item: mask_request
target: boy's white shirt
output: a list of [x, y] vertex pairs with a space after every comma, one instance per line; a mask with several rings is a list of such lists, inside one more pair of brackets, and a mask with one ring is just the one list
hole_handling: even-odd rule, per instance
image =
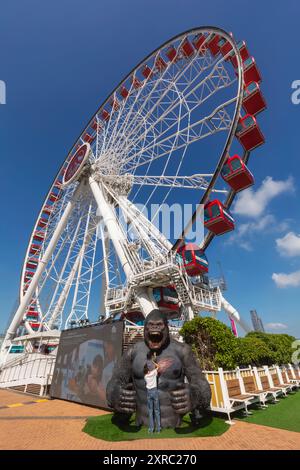
[[148, 389], [152, 389], [157, 387], [157, 370], [156, 368], [151, 371], [147, 373], [144, 377], [146, 382], [146, 388]]

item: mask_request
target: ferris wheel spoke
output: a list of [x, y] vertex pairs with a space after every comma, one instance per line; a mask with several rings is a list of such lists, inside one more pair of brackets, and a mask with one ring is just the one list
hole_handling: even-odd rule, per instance
[[10, 339], [15, 333], [17, 329], [19, 324], [23, 317], [26, 309], [31, 300], [37, 286], [40, 278], [44, 270], [47, 263], [50, 258], [61, 235], [67, 223], [71, 213], [74, 208], [79, 195], [82, 189], [82, 185], [80, 184], [75, 191], [72, 199], [68, 203], [58, 224], [54, 232], [46, 250], [42, 258], [39, 262], [38, 266], [24, 297], [22, 299], [11, 323], [7, 331], [6, 335], [6, 339]]
[[[109, 187], [105, 186], [107, 192], [122, 210], [124, 212], [126, 224], [131, 224], [130, 228], [134, 229], [137, 235], [136, 239], [139, 244], [144, 244], [145, 249], [151, 257], [156, 258], [165, 257], [170, 251], [172, 245], [166, 238], [144, 214], [131, 202], [124, 196], [117, 196]], [[130, 230], [127, 230], [128, 233]]]
[[[236, 77], [230, 79], [229, 75], [223, 64], [224, 57], [216, 62], [211, 72], [201, 81], [197, 82], [198, 77], [197, 75], [192, 79], [183, 83], [178, 84], [176, 81], [168, 83], [166, 90], [162, 97], [157, 100], [151, 109], [144, 117], [142, 113], [142, 109], [138, 109], [139, 116], [142, 115], [146, 121], [148, 120], [150, 125], [145, 131], [149, 133], [158, 123], [163, 122], [169, 115], [169, 119], [174, 120], [178, 119], [176, 109], [184, 97], [188, 112], [192, 112], [218, 91], [231, 85], [236, 82]], [[131, 135], [137, 135], [141, 125], [139, 122], [129, 133], [126, 128], [126, 139], [130, 140]], [[168, 98], [167, 93], [173, 90], [176, 94], [176, 100], [172, 94]], [[196, 81], [194, 88], [190, 86]], [[135, 139], [133, 145], [137, 145]], [[159, 129], [160, 134], [163, 129]], [[163, 97], [166, 101], [162, 102]], [[149, 94], [151, 97], [151, 88]], [[154, 114], [156, 111], [157, 115]]]
[[[178, 123], [183, 122], [188, 119], [191, 119], [192, 113], [195, 109], [201, 105], [215, 93], [220, 90], [220, 88], [216, 88], [212, 90], [208, 88], [205, 90], [208, 92], [206, 96], [200, 95], [199, 97], [200, 101], [196, 104], [196, 98], [194, 102], [194, 107], [190, 107], [184, 97], [184, 105], [182, 102], [177, 104], [188, 110], [185, 112], [177, 113], [175, 109], [171, 111], [175, 114], [169, 116], [168, 118], [158, 120], [148, 128], [144, 132], [143, 134], [139, 135], [136, 141], [130, 142], [130, 145], [126, 149], [128, 155], [132, 151], [134, 152], [136, 148], [143, 148], [143, 143], [148, 137], [150, 129], [154, 131], [153, 135], [152, 140], [157, 139], [160, 143], [160, 141], [164, 141], [164, 136], [168, 136], [173, 127], [178, 126]], [[195, 125], [198, 123], [194, 123], [188, 126], [190, 130]], [[175, 134], [171, 135], [172, 138]], [[233, 102], [234, 100], [237, 98], [233, 98]]]
[[[190, 176], [169, 176], [165, 175], [159, 176], [149, 176], [151, 175], [144, 176], [134, 175], [132, 179], [132, 184], [141, 186], [142, 185], [160, 187], [174, 188], [185, 189], [198, 189], [206, 190], [209, 183], [206, 178], [211, 178], [214, 174], [195, 174]], [[227, 194], [229, 192], [226, 190], [222, 190], [214, 189], [213, 191]]]
[[[192, 131], [195, 135], [194, 129], [197, 125], [202, 124], [207, 124], [211, 119], [211, 125], [212, 123], [215, 129], [216, 127], [217, 120], [222, 120], [224, 123], [225, 116], [221, 116], [221, 110], [222, 106], [224, 107], [223, 111], [224, 115], [226, 114], [225, 107], [236, 101], [236, 97], [233, 98], [217, 108], [216, 110], [212, 111], [211, 115], [197, 122], [192, 123], [183, 129], [177, 131], [170, 135], [163, 136], [168, 133], [169, 133], [173, 126], [178, 126], [178, 114], [176, 119], [174, 115], [171, 123], [167, 122], [164, 128], [158, 129], [157, 136], [155, 134], [152, 140], [156, 142], [150, 142], [147, 146], [139, 145], [137, 141], [132, 146], [132, 150], [126, 148], [127, 154], [134, 152], [134, 156], [138, 155], [145, 152], [145, 150], [152, 150], [154, 146], [159, 145], [168, 141], [174, 138], [179, 137], [185, 133]], [[186, 112], [186, 113], [179, 117], [179, 122], [190, 116], [191, 111]], [[227, 126], [222, 130], [227, 130], [232, 123], [227, 112]], [[147, 130], [144, 135], [139, 138], [139, 140], [147, 138]], [[135, 151], [140, 147], [140, 153]], [[130, 158], [125, 160], [125, 164]], [[188, 145], [191, 142], [187, 142]]]
[[[150, 82], [150, 86], [146, 87], [144, 86], [145, 91], [144, 95], [141, 96], [143, 89], [141, 89], [141, 93], [136, 96], [136, 100], [132, 103], [129, 103], [131, 112], [133, 110], [138, 98], [141, 98], [141, 105], [137, 108], [140, 116], [145, 108], [146, 112], [145, 119], [147, 119], [159, 105], [166, 96], [168, 92], [172, 89], [173, 84], [180, 80], [182, 81], [181, 85], [183, 86], [187, 84], [183, 92], [195, 81], [200, 74], [220, 60], [215, 59], [206, 51], [204, 55], [199, 55], [195, 52], [194, 56], [185, 63], [186, 67], [182, 67], [182, 61], [176, 61], [178, 62], [168, 64], [164, 72], [159, 74], [159, 78], [155, 80], [155, 84], [151, 88], [151, 79]], [[138, 131], [137, 127], [134, 128], [132, 125], [126, 128], [126, 134], [131, 130], [130, 135]], [[120, 135], [124, 132], [124, 128], [129, 122], [129, 115], [128, 115], [123, 126], [119, 131]], [[168, 85], [163, 88], [163, 93], [157, 93], [159, 87], [162, 83]], [[191, 72], [194, 68], [194, 77], [187, 77], [189, 71]], [[153, 101], [153, 106], [147, 109], [147, 107], [152, 99]], [[205, 45], [211, 36], [212, 35], [208, 35], [204, 43]], [[153, 96], [156, 92], [158, 100], [153, 100]], [[184, 37], [177, 48], [179, 49], [185, 39]], [[171, 73], [172, 67], [173, 65], [175, 72]], [[131, 119], [131, 124], [134, 123], [134, 119]]]
[[[62, 288], [68, 275], [67, 272], [70, 266], [74, 261], [76, 259], [77, 253], [74, 253], [75, 248], [78, 243], [79, 236], [81, 227], [83, 222], [83, 217], [79, 218], [79, 219], [69, 246], [67, 253], [64, 255], [65, 257], [63, 264], [59, 273], [57, 277], [56, 285], [50, 301], [49, 306], [45, 310], [45, 314], [43, 320], [48, 329], [48, 323], [51, 318], [56, 304], [57, 304], [60, 293], [60, 291]], [[49, 274], [47, 279], [49, 281]]]
[[[156, 79], [154, 84], [151, 89], [151, 93], [146, 93], [145, 97], [145, 85], [138, 89], [134, 91], [135, 74], [133, 78], [128, 98], [124, 103], [124, 108], [128, 105], [129, 110], [126, 116], [123, 124], [121, 129], [119, 129], [119, 132], [123, 132], [123, 131], [130, 122], [134, 108], [140, 97], [142, 102], [138, 109], [141, 114], [143, 108], [147, 106], [149, 101], [153, 98], [153, 95], [164, 81], [165, 77], [168, 76], [169, 69], [172, 68], [172, 63], [170, 63], [162, 70], [156, 71]], [[160, 58], [160, 51], [157, 51], [152, 58], [153, 64], [151, 68], [154, 73], [156, 67], [157, 59]], [[176, 77], [179, 77], [181, 71], [180, 69]], [[182, 38], [181, 43], [184, 42]]]
[[[78, 242], [77, 237], [78, 234], [76, 225], [75, 231], [76, 237], [73, 235], [74, 242], [72, 243], [72, 230], [69, 229], [69, 223], [67, 223], [66, 229], [62, 234], [60, 238], [57, 243], [55, 250], [54, 250], [49, 262], [45, 268], [44, 272], [40, 279], [38, 287], [39, 293], [41, 293], [48, 278], [53, 275], [57, 277], [58, 275], [56, 266], [59, 259], [63, 252], [69, 244], [72, 244], [74, 249]], [[82, 218], [79, 218], [78, 227], [80, 227], [81, 222]], [[71, 215], [70, 219], [73, 217]], [[54, 274], [51, 272], [54, 271]]]
[[78, 256], [79, 260], [77, 272], [77, 276], [75, 286], [71, 311], [65, 322], [65, 327], [70, 326], [73, 321], [77, 321], [83, 318], [88, 318], [88, 314], [87, 314], [89, 302], [91, 285], [95, 259], [95, 255], [97, 240], [96, 236], [97, 226], [94, 222], [91, 225], [91, 217], [89, 211], [89, 216], [87, 217], [86, 228], [83, 241], [82, 248]]
[[77, 255], [68, 275], [65, 281], [62, 289], [58, 296], [52, 312], [51, 311], [51, 316], [48, 322], [48, 327], [51, 329], [54, 323], [62, 314], [68, 298], [71, 289], [73, 285], [76, 274], [81, 266], [83, 256], [86, 249], [96, 229], [94, 226], [90, 227], [89, 227], [86, 233], [86, 236], [83, 240], [81, 248]]
[[37, 297], [42, 301], [42, 321], [46, 329], [49, 329], [48, 323], [56, 307], [62, 289], [68, 276], [68, 272], [76, 260], [81, 247], [81, 241], [83, 237], [83, 229], [89, 210], [88, 212], [83, 205], [82, 211], [78, 212], [78, 207], [75, 207], [71, 217], [70, 217], [62, 238], [58, 241], [58, 251], [53, 253], [50, 265], [46, 267], [42, 280], [38, 287]]
[[[225, 107], [235, 102], [235, 97], [225, 103], [215, 110], [211, 115], [206, 117], [163, 139], [148, 146], [137, 152], [131, 157], [123, 161], [122, 173], [135, 170], [139, 167], [147, 163], [150, 158], [153, 161], [168, 155], [171, 150], [177, 150], [197, 141], [207, 137], [218, 132], [229, 130], [232, 121]], [[176, 145], [173, 144], [175, 140]], [[135, 162], [139, 159], [138, 163]]]
[[[71, 242], [70, 247], [66, 256], [60, 272], [57, 277], [58, 279], [53, 295], [46, 313], [44, 316], [43, 321], [45, 324], [45, 326], [48, 330], [47, 320], [48, 315], [52, 311], [54, 302], [57, 297], [59, 289], [63, 281], [65, 274], [66, 269], [70, 259], [70, 257], [76, 242], [77, 242], [77, 238], [80, 226], [82, 222], [80, 218], [75, 229], [72, 241]], [[38, 297], [40, 297], [42, 293], [43, 288], [45, 285], [47, 280], [51, 273], [51, 271], [56, 262], [61, 250], [56, 254], [56, 256], [51, 264], [50, 269], [47, 270], [47, 274], [44, 278], [42, 285], [39, 288]], [[61, 248], [62, 249], [64, 245], [62, 243]]]
[[53, 326], [59, 315], [61, 314], [66, 302], [73, 282], [78, 268], [80, 257], [79, 259], [79, 255], [76, 260], [71, 269], [67, 279], [66, 278], [65, 284], [54, 307], [50, 320], [48, 322], [48, 329], [52, 329]]

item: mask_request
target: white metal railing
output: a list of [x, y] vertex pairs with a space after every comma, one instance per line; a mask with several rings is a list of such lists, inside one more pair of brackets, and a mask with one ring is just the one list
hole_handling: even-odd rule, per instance
[[218, 311], [221, 309], [221, 301], [219, 288], [210, 289], [206, 289], [197, 287], [194, 287], [194, 295], [195, 303], [204, 308], [206, 307], [207, 308], [211, 310]]
[[134, 323], [130, 322], [131, 323], [133, 324], [127, 324], [125, 327], [125, 328], [124, 332], [126, 333], [130, 333], [134, 331], [138, 331], [137, 332], [145, 330], [143, 326], [135, 325]]
[[10, 366], [11, 367], [16, 364], [19, 364], [27, 358], [29, 353], [27, 352], [24, 352], [20, 353], [7, 353], [7, 355], [5, 361], [1, 364], [0, 369], [0, 374], [4, 367]]
[[52, 376], [56, 358], [56, 356], [51, 354], [47, 355], [36, 353], [29, 353], [26, 357], [20, 358], [19, 363], [7, 363], [3, 365], [0, 374], [0, 388], [5, 388], [30, 384], [38, 384], [42, 386], [45, 386], [49, 384], [49, 377]]
[[181, 282], [189, 296], [191, 302], [195, 309], [196, 310], [207, 310], [216, 312], [221, 310], [221, 302], [220, 287], [206, 287], [208, 288], [193, 285], [186, 272], [177, 260], [176, 255], [172, 254], [169, 254], [164, 263], [153, 261], [152, 265], [133, 277], [130, 281], [130, 285], [127, 287], [120, 286], [108, 289], [106, 297], [106, 304], [112, 312], [114, 310], [113, 306], [116, 305], [115, 310], [120, 310], [129, 302], [131, 294], [131, 286], [136, 284], [147, 279], [151, 279], [156, 278], [158, 271], [161, 276], [165, 275], [169, 280], [169, 283], [172, 275], [176, 275], [181, 278]]

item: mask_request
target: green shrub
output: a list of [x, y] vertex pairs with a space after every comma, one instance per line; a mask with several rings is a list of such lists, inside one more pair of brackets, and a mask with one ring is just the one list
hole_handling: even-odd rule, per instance
[[[273, 334], [258, 332], [251, 332], [246, 335], [246, 338], [250, 338], [251, 340], [258, 339], [266, 345], [270, 352], [270, 359], [272, 364], [285, 364], [291, 362], [291, 358], [293, 353], [292, 344], [295, 339], [294, 337], [286, 334]], [[269, 362], [265, 364], [267, 365], [271, 363]]]
[[216, 369], [219, 367], [226, 369], [234, 369], [237, 365], [241, 367], [250, 365], [255, 366], [290, 363], [293, 351], [291, 346], [295, 338], [286, 334], [272, 334], [256, 332], [250, 332], [245, 337], [237, 338], [233, 335], [229, 327], [223, 323], [211, 317], [197, 317], [192, 320], [185, 323], [180, 332], [183, 337], [185, 342], [191, 345], [203, 369], [208, 370]]
[[237, 348], [236, 361], [239, 367], [248, 367], [248, 365], [257, 366], [266, 365], [270, 365], [274, 364], [275, 357], [272, 351], [268, 347], [263, 340], [259, 338], [246, 336], [242, 338], [236, 338]]
[[237, 346], [236, 339], [227, 325], [211, 317], [197, 317], [192, 320], [185, 323], [180, 332], [186, 343], [190, 344], [192, 348], [197, 356], [202, 368], [206, 370], [212, 370], [222, 366], [225, 369], [230, 369], [235, 368], [237, 364], [236, 362]]

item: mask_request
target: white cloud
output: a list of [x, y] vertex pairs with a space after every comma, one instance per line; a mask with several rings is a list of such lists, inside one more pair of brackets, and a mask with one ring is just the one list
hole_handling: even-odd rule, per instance
[[258, 220], [248, 222], [240, 224], [237, 224], [235, 231], [231, 234], [226, 243], [232, 245], [230, 244], [236, 243], [242, 248], [248, 251], [252, 251], [251, 238], [254, 235], [258, 233], [268, 233], [281, 232], [287, 230], [289, 226], [289, 221], [285, 220], [279, 223], [277, 221], [275, 217], [271, 214], [266, 214], [264, 217]]
[[261, 185], [256, 191], [250, 188], [240, 193], [233, 207], [232, 212], [236, 214], [256, 218], [264, 213], [268, 204], [276, 197], [285, 192], [294, 192], [294, 187], [293, 178], [289, 177], [287, 180], [279, 181], [275, 181], [272, 177], [268, 176], [264, 180]]
[[296, 271], [288, 274], [282, 273], [274, 273], [272, 274], [272, 278], [278, 288], [295, 287], [296, 287], [300, 286], [300, 271]]
[[289, 327], [285, 324], [281, 323], [268, 323], [265, 325], [265, 329], [266, 328], [270, 330], [281, 330], [286, 329]]
[[300, 235], [297, 235], [293, 232], [288, 232], [284, 237], [276, 239], [277, 250], [284, 256], [289, 257], [300, 256]]

